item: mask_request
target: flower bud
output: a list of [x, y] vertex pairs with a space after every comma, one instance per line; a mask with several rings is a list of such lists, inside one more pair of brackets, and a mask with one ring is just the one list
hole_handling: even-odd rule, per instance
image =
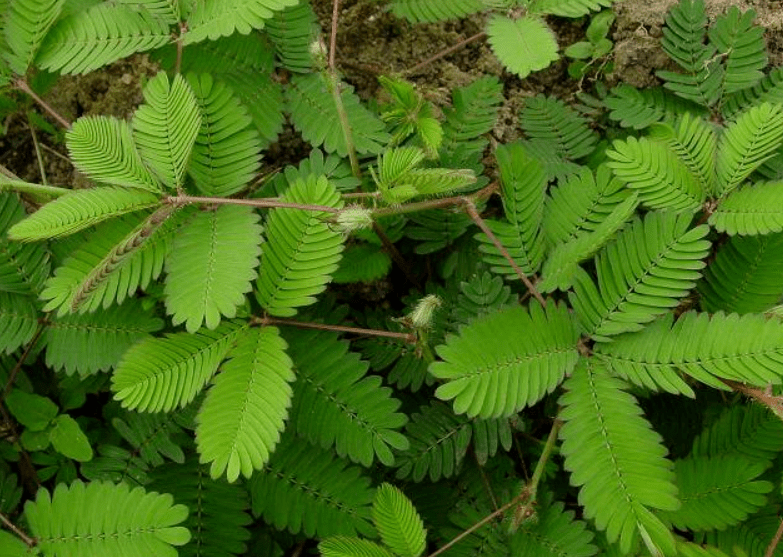
[[430, 294], [420, 300], [412, 312], [409, 317], [411, 323], [415, 328], [426, 329], [431, 328], [434, 312], [434, 311], [442, 305], [442, 301], [438, 296]]
[[359, 205], [352, 205], [339, 212], [336, 216], [336, 229], [344, 233], [349, 234], [358, 230], [372, 227], [373, 221], [371, 210]]

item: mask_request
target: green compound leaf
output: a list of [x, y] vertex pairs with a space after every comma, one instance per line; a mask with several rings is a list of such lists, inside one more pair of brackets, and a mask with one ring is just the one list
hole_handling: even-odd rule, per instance
[[113, 373], [112, 380], [112, 390], [115, 394], [115, 399], [121, 401], [123, 407], [151, 412], [168, 411], [183, 407], [194, 399], [216, 372], [243, 328], [226, 321], [213, 331], [203, 329], [195, 334], [187, 333], [168, 334], [165, 338], [154, 338], [141, 341], [128, 350]]
[[716, 171], [718, 179], [718, 195], [724, 196], [733, 190], [740, 184], [757, 168], [765, 161], [775, 155], [783, 140], [783, 105], [764, 103], [750, 109], [738, 116], [736, 120], [727, 126], [718, 143], [718, 154]]
[[740, 523], [767, 503], [766, 495], [775, 487], [771, 482], [756, 479], [768, 467], [762, 462], [755, 462], [738, 455], [726, 455], [717, 457], [690, 457], [676, 461], [675, 466], [679, 495], [682, 505], [677, 511], [664, 514], [678, 530], [721, 530]]
[[460, 18], [486, 9], [485, 4], [480, 0], [394, 0], [390, 6], [392, 13], [398, 17], [403, 17], [414, 23], [434, 22]]
[[188, 18], [188, 30], [184, 38], [184, 45], [196, 43], [207, 39], [214, 41], [220, 38], [229, 36], [236, 32], [247, 35], [254, 29], [260, 29], [264, 27], [266, 21], [272, 18], [276, 12], [297, 4], [298, 0], [206, 0], [199, 2], [195, 2], [193, 10]]
[[426, 532], [421, 518], [411, 502], [398, 488], [388, 483], [384, 483], [377, 489], [373, 502], [372, 515], [374, 524], [380, 535], [382, 541], [387, 546], [397, 555], [401, 557], [418, 557], [423, 554], [426, 547]]
[[584, 273], [578, 274], [573, 293], [569, 297], [588, 334], [598, 341], [608, 341], [610, 337], [624, 332], [640, 330], [647, 323], [678, 305], [681, 299], [687, 296], [701, 276], [700, 270], [707, 264], [703, 261], [710, 253], [710, 242], [704, 239], [710, 228], [705, 225], [690, 229], [691, 215], [668, 212], [650, 212], [642, 220], [637, 218], [596, 256], [597, 285]]
[[743, 315], [718, 313], [711, 315], [687, 311], [673, 324], [671, 314], [662, 317], [639, 332], [616, 337], [613, 343], [595, 345], [594, 349], [609, 366], [623, 375], [672, 373], [679, 370], [704, 383], [718, 389], [727, 389], [721, 378], [760, 387], [771, 384], [780, 384], [783, 378], [783, 323], [756, 313]]
[[584, 521], [574, 519], [574, 511], [565, 511], [563, 502], [556, 502], [537, 509], [537, 520], [531, 520], [523, 522], [518, 530], [514, 533], [510, 543], [512, 555], [517, 556], [538, 555], [553, 557], [557, 555], [573, 557], [590, 557], [598, 552], [598, 548], [591, 543], [594, 536], [593, 532], [587, 529]]
[[158, 196], [146, 191], [119, 187], [103, 187], [73, 191], [48, 203], [27, 218], [12, 226], [8, 232], [9, 239], [20, 241], [33, 241], [69, 235], [99, 223], [105, 220], [138, 211], [155, 207], [160, 203]]
[[251, 207], [224, 205], [214, 210], [200, 212], [180, 230], [174, 239], [166, 263], [167, 275], [165, 289], [167, 313], [171, 315], [174, 326], [183, 323], [189, 332], [194, 332], [203, 325], [211, 329], [217, 327], [223, 317], [233, 318], [236, 314], [236, 308], [244, 302], [246, 293], [250, 291], [259, 259], [262, 227], [258, 223], [259, 217]]
[[[297, 308], [316, 302], [315, 296], [325, 289], [332, 273], [337, 270], [344, 246], [343, 238], [340, 233], [332, 230], [324, 220], [328, 213], [318, 211], [284, 208], [278, 208], [271, 211], [267, 221], [267, 242], [264, 246], [256, 293], [259, 303], [272, 315], [289, 317], [296, 314]], [[280, 200], [291, 203], [310, 204], [339, 208], [343, 205], [336, 188], [324, 177], [311, 175], [306, 180], [298, 179]]]
[[644, 417], [636, 399], [628, 393], [624, 382], [611, 376], [602, 365], [583, 357], [564, 386], [567, 392], [559, 399], [562, 407], [560, 418], [565, 422], [559, 434], [562, 440], [561, 453], [565, 458], [565, 468], [571, 472], [571, 483], [580, 487], [579, 500], [584, 507], [585, 516], [594, 520], [597, 528], [604, 531], [610, 544], [619, 540], [621, 552], [628, 553], [641, 533], [654, 536], [653, 543], [660, 546], [673, 546], [672, 536], [650, 509], [676, 510], [679, 506], [671, 463], [665, 457], [666, 451], [661, 439]]
[[126, 121], [104, 116], [87, 116], [77, 120], [66, 133], [66, 142], [71, 160], [80, 171], [96, 181], [124, 187], [145, 189], [156, 193], [160, 192], [160, 185], [154, 176], [144, 164], [135, 145], [130, 124]]
[[167, 187], [173, 189], [182, 186], [185, 171], [193, 146], [199, 132], [202, 119], [196, 99], [190, 87], [180, 74], [176, 74], [170, 83], [166, 72], [159, 72], [144, 88], [145, 103], [136, 112], [132, 122], [135, 140], [144, 161], [163, 183]]
[[344, 110], [350, 126], [353, 145], [358, 154], [379, 154], [390, 139], [382, 120], [363, 106], [351, 87], [341, 82], [333, 82], [322, 73], [293, 76], [287, 91], [287, 100], [292, 122], [306, 140], [314, 147], [322, 146], [327, 153], [335, 152], [343, 157], [348, 155], [349, 147], [340, 121], [340, 113], [335, 103], [332, 91], [333, 87], [339, 87]]
[[745, 186], [728, 194], [709, 218], [709, 223], [721, 232], [725, 232], [730, 235], [754, 235], [774, 233], [783, 231], [783, 182], [769, 182]]
[[86, 10], [76, 12], [60, 20], [47, 35], [36, 61], [37, 65], [41, 68], [66, 74], [85, 74], [135, 53], [151, 50], [168, 44], [171, 40], [171, 31], [168, 23], [143, 9], [137, 9], [133, 6], [120, 3], [101, 3]]
[[374, 542], [367, 540], [342, 536], [333, 536], [319, 543], [318, 548], [323, 557], [395, 557], [395, 554], [384, 547]]
[[486, 29], [489, 42], [498, 58], [508, 70], [524, 78], [532, 72], [545, 68], [558, 59], [558, 45], [553, 33], [543, 20], [533, 16], [528, 16], [514, 20], [500, 15], [495, 15], [488, 21]]
[[276, 328], [266, 327], [261, 329], [250, 329], [242, 333], [210, 390], [197, 417], [196, 440], [201, 462], [210, 464], [210, 475], [215, 479], [226, 473], [229, 482], [235, 481], [240, 473], [249, 479], [254, 470], [260, 470], [268, 460], [279, 440], [292, 398], [292, 390], [289, 384], [294, 380], [293, 363], [284, 351], [287, 346]]
[[735, 6], [731, 6], [727, 13], [717, 18], [708, 33], [710, 42], [716, 46], [719, 53], [725, 57], [725, 71], [723, 77], [723, 95], [728, 94], [750, 88], [760, 81], [764, 75], [762, 70], [767, 66], [768, 60], [763, 27], [752, 24], [757, 14], [751, 9], [743, 13]]
[[30, 501], [25, 504], [25, 516], [39, 548], [45, 556], [64, 555], [94, 556], [111, 555], [145, 555], [151, 557], [174, 557], [176, 552], [171, 545], [182, 546], [190, 540], [190, 531], [177, 525], [186, 519], [188, 512], [184, 505], [174, 505], [172, 495], [147, 492], [141, 487], [131, 489], [125, 484], [114, 485], [110, 483], [97, 481], [86, 485], [78, 480], [67, 486], [63, 483], [58, 484], [51, 497], [46, 489], [40, 489], [34, 502]]
[[437, 347], [436, 352], [445, 361], [432, 363], [428, 371], [436, 377], [448, 381], [437, 389], [436, 396], [443, 400], [454, 399], [454, 412], [485, 418], [509, 416], [539, 401], [544, 395], [553, 390], [573, 368], [578, 358], [576, 347], [578, 332], [574, 322], [564, 305], [557, 306], [551, 301], [544, 310], [537, 304], [531, 304], [529, 312], [521, 307], [513, 307], [480, 317], [461, 330], [458, 336], [448, 337], [446, 344]]
[[3, 55], [11, 70], [17, 75], [24, 76], [34, 60], [50, 28], [58, 17], [65, 3], [65, 0], [21, 0], [5, 4], [3, 27], [5, 32], [3, 36], [8, 48], [4, 50]]
[[11, 226], [25, 218], [27, 214], [19, 196], [11, 192], [0, 192], [0, 292], [28, 295], [34, 295], [38, 294], [49, 275], [51, 266], [49, 254], [44, 245], [38, 244], [25, 244], [7, 239], [7, 231]]
[[583, 16], [602, 8], [611, 6], [614, 0], [532, 0], [528, 8], [529, 13], [542, 14], [550, 14], [564, 17], [575, 18]]
[[30, 296], [5, 292], [0, 292], [0, 351], [10, 354], [30, 341], [34, 336], [39, 327], [39, 310], [34, 298]]
[[194, 145], [188, 171], [193, 178], [196, 187], [203, 195], [224, 197], [234, 194], [246, 187], [256, 174], [260, 163], [261, 138], [257, 130], [252, 125], [252, 119], [243, 105], [230, 88], [221, 81], [216, 81], [208, 74], [188, 74], [187, 79], [194, 93], [202, 115], [201, 126]]

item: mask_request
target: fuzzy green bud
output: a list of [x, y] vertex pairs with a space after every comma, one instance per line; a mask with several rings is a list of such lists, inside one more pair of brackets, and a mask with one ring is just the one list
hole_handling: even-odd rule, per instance
[[344, 233], [349, 234], [358, 230], [372, 227], [373, 221], [371, 210], [359, 205], [351, 205], [338, 213], [336, 217], [336, 226], [338, 230]]
[[412, 312], [409, 317], [411, 324], [418, 329], [427, 329], [431, 327], [434, 313], [436, 309], [442, 306], [442, 301], [438, 296], [430, 294], [420, 300]]

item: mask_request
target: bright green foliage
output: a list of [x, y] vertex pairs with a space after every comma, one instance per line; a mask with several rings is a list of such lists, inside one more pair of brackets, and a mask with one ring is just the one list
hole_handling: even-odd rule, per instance
[[559, 434], [563, 440], [561, 451], [565, 458], [565, 466], [571, 473], [571, 483], [580, 487], [579, 501], [584, 507], [586, 516], [594, 520], [596, 527], [605, 531], [609, 542], [619, 541], [621, 551], [626, 554], [633, 546], [638, 535], [643, 531], [652, 539], [654, 545], [665, 551], [674, 543], [667, 529], [650, 509], [675, 510], [679, 507], [671, 464], [665, 457], [666, 451], [659, 436], [644, 418], [636, 400], [625, 391], [626, 386], [623, 382], [611, 376], [603, 366], [583, 358], [565, 384], [566, 392], [559, 401], [563, 408], [559, 416], [565, 422]]
[[783, 182], [767, 182], [744, 187], [731, 193], [719, 204], [717, 210], [709, 217], [709, 223], [721, 232], [725, 232], [731, 235], [753, 235], [775, 233], [783, 231], [783, 206], [781, 202], [783, 198]]
[[[504, 209], [507, 222], [487, 219], [486, 224], [509, 252], [516, 263], [527, 274], [533, 274], [541, 265], [545, 245], [540, 235], [540, 229], [543, 215], [546, 180], [541, 164], [535, 158], [529, 157], [520, 143], [513, 143], [497, 148], [495, 153], [500, 171]], [[480, 249], [484, 255], [484, 260], [490, 265], [493, 272], [516, 278], [516, 274], [505, 258], [485, 234], [481, 234], [476, 237], [481, 243]]]
[[59, 15], [65, 0], [24, 0], [12, 3], [5, 14], [4, 29], [4, 38], [10, 50], [4, 52], [4, 57], [10, 69], [17, 74], [23, 76], [31, 65], [49, 29]]
[[395, 557], [395, 554], [384, 547], [374, 542], [364, 539], [341, 536], [335, 536], [326, 539], [317, 546], [324, 557]]
[[190, 154], [197, 137], [202, 119], [196, 99], [186, 80], [179, 74], [170, 82], [165, 72], [159, 72], [146, 86], [144, 90], [145, 103], [134, 113], [133, 124], [134, 137], [142, 157], [159, 179], [168, 187], [173, 189], [181, 186]]
[[616, 205], [603, 222], [599, 224], [591, 231], [580, 234], [574, 238], [559, 244], [552, 250], [542, 269], [543, 279], [538, 286], [541, 291], [550, 292], [556, 289], [566, 290], [573, 284], [579, 273], [579, 262], [589, 258], [601, 248], [616, 232], [622, 228], [633, 213], [638, 203], [636, 195], [631, 195]]
[[592, 232], [629, 194], [618, 179], [612, 177], [610, 169], [605, 165], [600, 165], [595, 173], [586, 168], [548, 190], [545, 202], [542, 226], [547, 240], [552, 244], [565, 243], [585, 232]]
[[392, 12], [399, 17], [404, 17], [413, 22], [432, 22], [463, 17], [485, 9], [484, 3], [480, 0], [394, 0], [391, 6]]
[[43, 340], [46, 345], [46, 364], [54, 370], [64, 370], [67, 375], [78, 373], [81, 377], [108, 370], [116, 365], [123, 353], [136, 342], [148, 338], [150, 334], [160, 330], [163, 326], [163, 321], [153, 316], [152, 312], [141, 307], [137, 300], [130, 300], [121, 305], [112, 307], [98, 313], [68, 315], [51, 319], [43, 335]]
[[702, 309], [712, 313], [719, 311], [743, 313], [763, 312], [774, 306], [783, 294], [783, 287], [780, 283], [779, 278], [783, 272], [783, 235], [779, 233], [760, 236], [733, 236], [718, 247], [715, 257], [698, 286]]
[[161, 273], [171, 237], [176, 228], [188, 214], [185, 210], [175, 213], [171, 208], [153, 214], [116, 219], [98, 226], [93, 233], [86, 237], [49, 279], [41, 295], [42, 299], [50, 301], [43, 307], [44, 311], [59, 309], [58, 316], [77, 310], [91, 311], [117, 303], [121, 303], [139, 288], [144, 289]]
[[418, 557], [424, 553], [426, 540], [426, 532], [421, 519], [410, 500], [396, 487], [385, 482], [377, 490], [374, 497], [372, 511], [373, 522], [384, 544], [400, 557]]
[[783, 105], [772, 105], [765, 103], [748, 109], [725, 129], [718, 146], [717, 172], [718, 182], [717, 192], [721, 197], [733, 190], [767, 159], [773, 156], [780, 146], [783, 139]]
[[69, 235], [111, 218], [155, 207], [159, 203], [158, 196], [146, 191], [116, 187], [102, 187], [75, 191], [53, 200], [27, 218], [8, 229], [9, 239], [20, 241], [32, 241]]
[[525, 17], [514, 20], [500, 15], [491, 17], [487, 25], [488, 40], [499, 60], [512, 72], [523, 78], [527, 77], [531, 72], [545, 68], [558, 59], [557, 48], [557, 42], [552, 32], [543, 20], [536, 17]]
[[185, 44], [190, 44], [202, 41], [208, 38], [213, 41], [221, 37], [228, 36], [236, 32], [246, 35], [254, 29], [263, 28], [266, 21], [273, 17], [275, 12], [296, 4], [298, 0], [231, 0], [227, 1], [205, 0], [207, 1], [194, 3], [191, 14], [188, 19], [188, 31], [185, 35]]
[[[516, 306], [478, 319], [460, 331], [460, 336], [448, 338], [447, 343], [436, 348], [443, 361], [430, 365], [430, 374], [448, 381], [437, 389], [436, 396], [444, 400], [454, 399], [454, 412], [487, 418], [512, 415], [524, 407], [532, 405], [557, 386], [575, 365], [578, 355], [576, 349], [577, 332], [564, 307], [549, 303], [545, 311], [538, 305], [531, 305], [529, 313]], [[528, 331], [537, 331], [531, 336]]]
[[184, 437], [184, 433], [177, 420], [182, 421], [182, 410], [178, 413], [170, 414], [156, 414], [128, 412], [112, 420], [112, 425], [117, 431], [135, 450], [144, 461], [158, 467], [168, 460], [181, 464], [185, 462], [185, 456], [182, 449], [178, 444]]
[[700, 271], [705, 265], [703, 259], [709, 254], [710, 242], [704, 239], [710, 229], [705, 225], [690, 229], [690, 215], [667, 212], [651, 212], [646, 215], [643, 221], [637, 218], [596, 256], [595, 261], [598, 287], [586, 273], [579, 274], [570, 299], [588, 334], [597, 340], [605, 340], [620, 333], [642, 329], [646, 323], [676, 307], [695, 285], [701, 275]]
[[331, 453], [318, 448], [292, 436], [284, 436], [274, 455], [263, 471], [254, 475], [250, 483], [253, 513], [257, 516], [262, 515], [268, 523], [278, 528], [287, 528], [294, 533], [302, 532], [309, 536], [351, 535], [360, 534], [372, 536], [374, 531], [370, 523], [371, 507], [374, 491], [370, 486], [369, 478], [362, 476], [359, 468], [346, 465], [344, 460], [334, 458]]
[[388, 467], [395, 462], [391, 449], [404, 450], [409, 446], [407, 439], [397, 431], [407, 422], [406, 415], [397, 412], [400, 402], [391, 396], [390, 388], [382, 387], [379, 376], [366, 376], [367, 364], [359, 359], [357, 355], [348, 351], [348, 346], [330, 333], [302, 331], [288, 338], [297, 378], [289, 422], [298, 434], [325, 448], [333, 447], [339, 455], [370, 468], [376, 458]]
[[199, 414], [196, 440], [202, 462], [211, 463], [210, 474], [214, 479], [225, 473], [232, 483], [240, 473], [249, 478], [254, 470], [260, 470], [268, 459], [279, 439], [293, 392], [288, 384], [294, 380], [291, 361], [284, 351], [286, 345], [275, 328], [250, 329], [242, 333], [231, 352], [231, 357], [224, 365], [209, 391]]
[[79, 74], [89, 72], [135, 53], [151, 50], [167, 44], [171, 38], [169, 25], [165, 20], [144, 9], [136, 9], [132, 6], [121, 3], [100, 3], [83, 10], [75, 12], [57, 22], [42, 44], [36, 62], [38, 66], [48, 70], [71, 74]]
[[693, 211], [701, 205], [707, 193], [688, 167], [666, 143], [645, 137], [638, 139], [630, 137], [625, 140], [618, 140], [614, 142], [611, 150], [607, 151], [607, 156], [611, 159], [608, 163], [617, 176], [631, 188], [639, 193], [639, 202], [653, 209], [685, 211]]
[[[343, 239], [339, 233], [332, 231], [324, 220], [326, 213], [318, 211], [308, 211], [281, 208], [272, 210], [266, 222], [267, 242], [264, 246], [259, 277], [256, 284], [256, 296], [260, 304], [272, 315], [293, 316], [298, 308], [315, 302], [314, 296], [324, 290], [331, 274], [336, 270], [344, 248]], [[317, 178], [311, 175], [306, 181], [300, 179], [291, 185], [281, 200], [292, 203], [302, 203], [337, 208], [343, 205], [333, 185], [322, 176]]]
[[415, 90], [414, 85], [406, 81], [386, 78], [382, 75], [378, 80], [392, 98], [392, 103], [382, 114], [383, 121], [391, 124], [394, 128], [392, 141], [396, 144], [402, 143], [406, 138], [414, 134], [421, 143], [429, 158], [435, 158], [443, 138], [443, 132], [440, 122], [435, 118], [432, 104], [424, 101], [422, 95]]
[[318, 40], [320, 33], [316, 15], [309, 3], [305, 2], [300, 2], [274, 14], [266, 23], [265, 32], [274, 44], [276, 53], [283, 67], [290, 71], [298, 73], [308, 73], [314, 64], [313, 53], [313, 43]]
[[88, 439], [78, 424], [72, 417], [67, 414], [61, 414], [53, 420], [49, 434], [49, 439], [54, 449], [59, 453], [71, 459], [81, 462], [85, 462], [91, 460], [93, 456], [93, 452]]
[[222, 206], [213, 211], [201, 211], [193, 217], [175, 238], [166, 261], [166, 310], [170, 314], [174, 325], [184, 323], [188, 332], [194, 332], [203, 325], [211, 329], [217, 327], [223, 317], [235, 318], [237, 306], [243, 303], [255, 277], [259, 259], [262, 227], [258, 224], [259, 217], [250, 207], [234, 206]]
[[679, 495], [682, 505], [677, 511], [666, 513], [666, 518], [670, 520], [675, 527], [681, 530], [722, 530], [729, 526], [738, 524], [767, 503], [766, 495], [775, 487], [770, 481], [755, 480], [765, 470], [765, 465], [739, 456], [723, 456], [714, 458], [700, 457], [691, 457], [676, 461], [675, 466]]
[[103, 116], [86, 116], [76, 121], [66, 134], [66, 140], [71, 160], [78, 169], [96, 181], [124, 187], [145, 189], [157, 193], [161, 191], [158, 181], [145, 165], [135, 145], [130, 124], [125, 121]]
[[242, 329], [231, 323], [225, 323], [213, 331], [203, 329], [197, 334], [184, 333], [170, 334], [163, 338], [148, 339], [136, 344], [126, 352], [112, 376], [112, 387], [116, 399], [122, 402], [123, 407], [151, 412], [168, 411], [191, 402], [215, 373]]
[[725, 55], [725, 72], [723, 76], [723, 94], [729, 94], [755, 85], [763, 76], [762, 70], [766, 67], [768, 62], [762, 27], [752, 25], [756, 15], [753, 9], [743, 13], [735, 6], [731, 6], [727, 12], [716, 20], [715, 24], [710, 28], [708, 34], [710, 42], [716, 46], [717, 50], [721, 55]]
[[551, 14], [566, 17], [580, 17], [588, 14], [592, 11], [597, 11], [604, 7], [610, 7], [614, 0], [531, 0], [529, 10], [532, 13]]
[[545, 97], [540, 95], [526, 100], [525, 105], [520, 114], [521, 125], [526, 135], [534, 141], [539, 141], [560, 154], [567, 159], [578, 159], [589, 155], [595, 147], [598, 139], [597, 134], [589, 128], [587, 120], [560, 100], [553, 97]]
[[595, 346], [611, 369], [622, 369], [624, 374], [630, 375], [639, 372], [648, 374], [654, 369], [656, 373], [670, 373], [676, 368], [696, 379], [716, 388], [725, 389], [726, 385], [719, 380], [726, 379], [763, 387], [770, 383], [779, 384], [783, 373], [778, 362], [783, 352], [783, 324], [776, 320], [768, 320], [760, 314], [739, 315], [718, 313], [711, 315], [689, 312], [684, 314], [672, 325], [671, 315], [661, 318], [639, 333], [618, 337], [612, 344]]
[[[187, 516], [187, 507], [173, 504], [171, 495], [152, 492], [148, 493], [140, 487], [130, 490], [126, 484], [115, 485], [102, 482], [92, 482], [86, 486], [79, 480], [67, 487], [61, 483], [51, 496], [45, 489], [39, 490], [36, 500], [25, 505], [25, 516], [44, 556], [75, 555], [87, 557], [121, 554], [125, 552], [140, 553], [156, 557], [174, 557], [177, 553], [172, 545], [180, 546], [188, 542], [191, 533], [185, 528], [177, 525], [184, 521]], [[132, 513], [125, 512], [126, 509], [133, 509]]]
[[327, 153], [335, 152], [344, 158], [348, 153], [348, 144], [340, 124], [340, 115], [334, 101], [333, 90], [337, 88], [350, 126], [353, 145], [356, 151], [361, 154], [378, 154], [389, 138], [380, 119], [362, 105], [351, 87], [341, 82], [333, 81], [325, 74], [307, 74], [293, 77], [287, 91], [287, 102], [293, 124], [302, 134], [303, 138], [314, 147], [323, 147]]
[[189, 74], [187, 79], [193, 91], [202, 116], [201, 126], [192, 151], [188, 172], [193, 177], [196, 188], [204, 195], [223, 197], [231, 195], [243, 189], [254, 176], [258, 169], [260, 160], [258, 153], [261, 145], [260, 137], [256, 129], [251, 127], [252, 119], [245, 108], [233, 94], [230, 88], [222, 82], [216, 81], [208, 74]]
[[513, 534], [510, 544], [512, 555], [517, 556], [539, 555], [546, 556], [566, 555], [570, 557], [589, 557], [598, 553], [598, 548], [592, 544], [593, 533], [586, 529], [586, 524], [580, 520], [574, 520], [574, 511], [564, 511], [563, 503], [552, 503], [537, 511], [535, 519], [522, 523], [518, 531]]

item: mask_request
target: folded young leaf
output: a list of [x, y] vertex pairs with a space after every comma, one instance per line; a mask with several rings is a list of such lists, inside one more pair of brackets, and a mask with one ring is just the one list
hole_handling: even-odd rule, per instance
[[446, 343], [435, 349], [443, 361], [432, 363], [428, 371], [437, 378], [447, 380], [436, 390], [436, 396], [443, 400], [454, 399], [454, 412], [485, 418], [509, 416], [537, 402], [556, 387], [572, 369], [579, 357], [576, 347], [578, 332], [575, 323], [564, 306], [550, 302], [545, 309], [537, 304], [532, 304], [529, 311], [517, 306], [480, 317], [461, 330], [458, 336], [448, 337]]

